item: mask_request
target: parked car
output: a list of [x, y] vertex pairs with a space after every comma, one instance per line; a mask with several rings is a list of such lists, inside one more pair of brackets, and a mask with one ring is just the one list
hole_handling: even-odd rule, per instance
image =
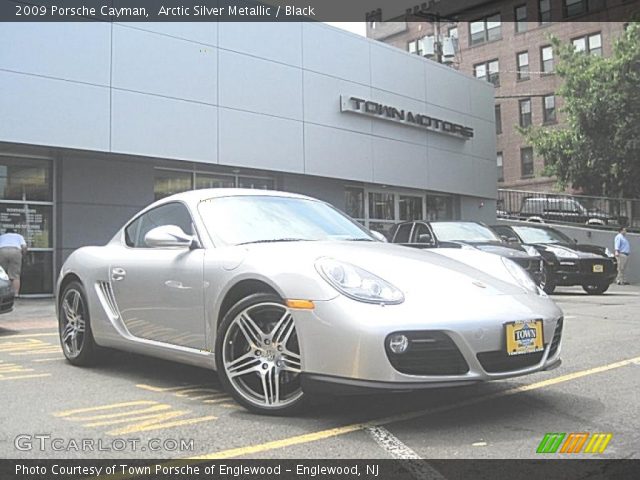
[[536, 248], [545, 259], [542, 285], [545, 292], [552, 293], [557, 286], [564, 286], [581, 285], [588, 294], [603, 294], [615, 279], [617, 272], [617, 266], [615, 258], [609, 249], [593, 245], [579, 244], [558, 230], [547, 226], [519, 225], [508, 226], [504, 225], [497, 225], [492, 227], [499, 235], [510, 242], [521, 245], [528, 245]]
[[305, 196], [271, 191], [236, 189], [208, 189], [181, 193], [158, 201], [138, 213], [120, 229], [107, 245], [77, 249], [64, 262], [57, 285], [59, 332], [64, 355], [74, 366], [94, 363], [102, 347], [122, 349], [217, 370], [221, 382], [234, 398], [247, 409], [266, 414], [287, 414], [297, 409], [315, 391], [350, 393], [374, 390], [391, 392], [496, 380], [554, 368], [560, 363], [562, 312], [516, 263], [477, 250], [449, 249], [447, 256], [377, 241], [364, 227], [326, 203]]
[[550, 221], [595, 225], [616, 225], [620, 223], [624, 223], [626, 219], [614, 217], [600, 210], [596, 209], [588, 210], [576, 198], [556, 197], [530, 197], [523, 200], [519, 214], [521, 219], [532, 222], [544, 223]]
[[14, 305], [14, 295], [10, 279], [4, 269], [0, 266], [0, 314], [12, 312]]
[[487, 226], [478, 222], [462, 221], [437, 221], [433, 222], [419, 221], [398, 223], [391, 232], [391, 242], [419, 248], [457, 248], [468, 247], [499, 255], [510, 259], [525, 269], [538, 284], [542, 281], [543, 258], [535, 248], [505, 243], [500, 237]]

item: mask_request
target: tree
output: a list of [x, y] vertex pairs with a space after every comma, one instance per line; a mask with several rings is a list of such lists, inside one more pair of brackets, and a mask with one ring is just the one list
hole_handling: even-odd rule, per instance
[[556, 38], [552, 38], [557, 74], [564, 80], [557, 94], [564, 98], [563, 111], [566, 117], [566, 125], [560, 128], [546, 127], [533, 127], [520, 130], [526, 139], [545, 160], [545, 174], [555, 176], [560, 187], [572, 186], [586, 194], [632, 198], [640, 196], [640, 22], [629, 23], [626, 30], [614, 44], [612, 56], [607, 58], [576, 51], [572, 44], [563, 44]]

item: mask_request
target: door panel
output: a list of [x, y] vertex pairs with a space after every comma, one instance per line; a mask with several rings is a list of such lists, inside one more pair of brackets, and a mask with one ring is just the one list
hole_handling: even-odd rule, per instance
[[204, 249], [195, 250], [170, 248], [145, 248], [135, 249], [122, 247], [110, 265], [111, 283], [118, 308], [123, 322], [130, 333], [137, 337], [200, 349], [205, 349], [204, 289], [203, 274]]

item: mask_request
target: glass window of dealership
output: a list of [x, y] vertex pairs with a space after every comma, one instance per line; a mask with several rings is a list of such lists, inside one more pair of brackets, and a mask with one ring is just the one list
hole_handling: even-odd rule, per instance
[[13, 229], [25, 238], [28, 248], [27, 254], [23, 258], [21, 295], [49, 295], [53, 292], [54, 272], [54, 260], [53, 229], [54, 221], [53, 162], [46, 158], [25, 157], [14, 155], [8, 156], [0, 153], [0, 230], [3, 234], [9, 229]]
[[[379, 185], [352, 185], [346, 184], [344, 203], [346, 213], [368, 228], [387, 234], [396, 222], [422, 219], [431, 220], [447, 220], [457, 218], [458, 214], [457, 196], [452, 195], [412, 190]], [[167, 168], [156, 168], [154, 183], [154, 196], [156, 200], [177, 193], [193, 189], [210, 188], [232, 188], [281, 189], [276, 176], [268, 174], [243, 173], [239, 170], [229, 173], [219, 173], [195, 169], [191, 170], [183, 170]]]

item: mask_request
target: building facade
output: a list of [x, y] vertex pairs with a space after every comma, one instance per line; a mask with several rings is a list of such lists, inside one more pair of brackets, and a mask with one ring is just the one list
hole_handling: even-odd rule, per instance
[[[618, 9], [631, 9], [631, 3], [627, 0], [586, 1], [582, 0], [505, 0], [490, 2], [479, 9], [476, 18], [472, 12], [465, 12], [464, 17], [476, 19], [468, 22], [395, 22], [391, 24], [369, 24], [367, 30], [368, 36], [410, 52], [444, 62], [453, 68], [494, 85], [495, 97], [497, 179], [500, 187], [537, 191], [551, 191], [555, 190], [554, 179], [544, 176], [544, 162], [525, 141], [516, 127], [563, 125], [562, 99], [556, 95], [561, 80], [554, 73], [554, 60], [550, 39], [553, 35], [565, 43], [573, 43], [576, 49], [595, 55], [610, 56], [614, 40], [624, 31], [624, 23], [607, 21], [610, 16], [622, 17]], [[437, 35], [448, 44], [434, 49], [428, 38]], [[455, 48], [455, 55], [443, 55], [450, 44]], [[566, 19], [562, 22], [556, 22], [551, 19]]]
[[392, 47], [321, 24], [311, 23], [168, 23], [130, 24], [80, 22], [74, 23], [4, 24], [0, 30], [0, 193], [0, 229], [15, 228], [27, 238], [30, 250], [24, 261], [22, 294], [51, 294], [58, 269], [71, 251], [85, 245], [105, 244], [130, 217], [157, 198], [193, 188], [234, 187], [277, 189], [311, 195], [333, 204], [372, 229], [387, 231], [394, 222], [419, 218], [495, 220], [496, 197], [493, 86], [446, 67]]

